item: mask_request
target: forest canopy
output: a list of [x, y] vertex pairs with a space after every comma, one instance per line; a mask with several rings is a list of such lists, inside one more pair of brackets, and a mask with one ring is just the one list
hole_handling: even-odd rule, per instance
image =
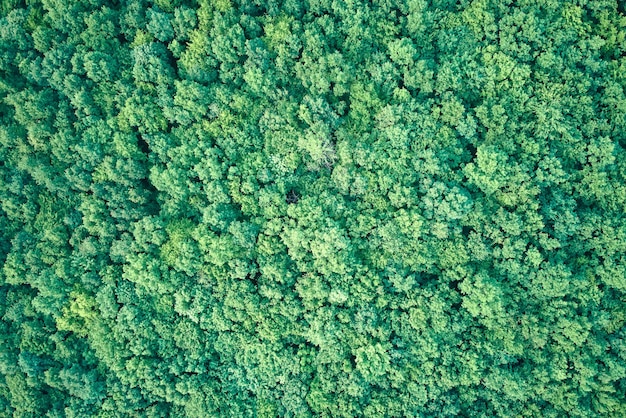
[[626, 9], [619, 0], [115, 0], [0, 0], [0, 417], [31, 417], [625, 417], [626, 412]]

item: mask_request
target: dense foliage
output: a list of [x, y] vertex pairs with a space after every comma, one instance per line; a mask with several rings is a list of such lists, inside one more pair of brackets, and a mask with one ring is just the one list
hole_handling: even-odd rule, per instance
[[626, 17], [617, 0], [381, 0], [367, 1], [295, 0], [2, 0], [0, 20], [0, 416], [31, 417], [313, 417], [491, 417], [625, 417], [626, 410]]

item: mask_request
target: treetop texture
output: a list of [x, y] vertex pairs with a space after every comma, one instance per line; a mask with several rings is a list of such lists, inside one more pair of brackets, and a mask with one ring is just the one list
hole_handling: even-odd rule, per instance
[[150, 417], [373, 417], [626, 417], [626, 6], [619, 0], [0, 0], [0, 417]]

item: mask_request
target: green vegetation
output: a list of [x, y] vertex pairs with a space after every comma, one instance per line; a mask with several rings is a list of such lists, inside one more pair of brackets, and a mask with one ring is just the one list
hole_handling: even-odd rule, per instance
[[626, 416], [626, 27], [623, 2], [614, 0], [352, 0], [1, 0], [0, 13], [0, 417], [22, 417], [618, 417]]

